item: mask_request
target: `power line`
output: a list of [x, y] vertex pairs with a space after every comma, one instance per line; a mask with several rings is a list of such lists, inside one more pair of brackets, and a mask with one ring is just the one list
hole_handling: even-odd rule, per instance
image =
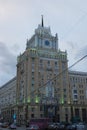
[[71, 33], [74, 28], [76, 29], [77, 25], [79, 25], [84, 19], [86, 15], [87, 17], [87, 12], [85, 13], [83, 13], [85, 14], [81, 16], [71, 28], [66, 32], [65, 36], [64, 36], [60, 39], [64, 39], [65, 37], [66, 36], [70, 34], [70, 31]]
[[78, 60], [73, 64], [69, 67], [68, 67], [61, 72], [57, 75], [55, 76], [44, 84], [40, 87], [36, 89], [32, 92], [29, 94], [31, 94], [42, 88], [42, 87], [47, 85], [49, 82], [53, 80], [59, 76], [67, 70], [68, 70], [80, 62], [87, 57], [87, 55], [84, 56]]

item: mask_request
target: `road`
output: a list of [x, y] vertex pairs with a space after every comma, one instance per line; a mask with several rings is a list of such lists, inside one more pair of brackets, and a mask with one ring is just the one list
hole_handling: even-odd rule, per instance
[[[26, 130], [26, 127], [24, 126], [20, 127], [16, 127], [18, 128], [15, 130]], [[8, 128], [0, 128], [0, 130], [11, 130]]]
[[[18, 128], [15, 130], [26, 130], [26, 127], [24, 126], [20, 127], [16, 127]], [[11, 130], [8, 128], [0, 128], [0, 130]], [[80, 130], [87, 130], [87, 125], [85, 129], [79, 129]], [[77, 129], [77, 130], [78, 130], [78, 129]]]

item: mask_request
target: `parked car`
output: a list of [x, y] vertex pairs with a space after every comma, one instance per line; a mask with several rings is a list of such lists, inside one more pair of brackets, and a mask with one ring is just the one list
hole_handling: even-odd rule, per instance
[[71, 124], [66, 127], [67, 130], [80, 130], [81, 127], [81, 130], [83, 130], [85, 128], [83, 124], [75, 123], [73, 124]]
[[77, 124], [77, 130], [84, 130], [85, 129], [85, 125], [83, 124]]
[[76, 125], [73, 125], [71, 124], [67, 126], [66, 129], [69, 130], [75, 130], [77, 128]]
[[38, 125], [30, 125], [30, 126], [25, 129], [27, 130], [40, 130]]
[[9, 128], [12, 129], [16, 129], [17, 127], [14, 123], [10, 125]]
[[54, 124], [52, 123], [51, 122], [48, 126], [48, 130], [53, 130], [54, 128]]
[[61, 130], [65, 128], [65, 125], [61, 123], [60, 122], [59, 129]]
[[60, 128], [60, 127], [59, 123], [50, 123], [48, 126], [48, 130], [54, 130]]
[[2, 122], [0, 122], [0, 128], [2, 126]]
[[5, 123], [2, 123], [1, 127], [3, 128], [7, 128], [9, 125], [9, 123], [7, 122], [3, 122]]

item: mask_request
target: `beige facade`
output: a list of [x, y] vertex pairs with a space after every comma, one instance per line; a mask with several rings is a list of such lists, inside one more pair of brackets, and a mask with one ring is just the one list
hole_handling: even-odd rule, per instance
[[[32, 118], [39, 118], [48, 117], [53, 119], [57, 121], [67, 121], [69, 122], [74, 119], [75, 120], [80, 119], [83, 121], [87, 121], [86, 117], [87, 113], [87, 99], [86, 101], [87, 95], [87, 73], [82, 72], [70, 71], [69, 72], [68, 67], [67, 52], [65, 51], [62, 52], [58, 47], [58, 38], [57, 34], [53, 36], [49, 27], [44, 27], [43, 25], [39, 25], [37, 29], [35, 29], [35, 33], [31, 38], [30, 40], [27, 40], [26, 49], [23, 54], [19, 55], [17, 59], [17, 77], [16, 77], [0, 88], [0, 103], [2, 107], [1, 108], [1, 113], [4, 117], [5, 113], [11, 113], [11, 111], [9, 112], [7, 111], [11, 109], [14, 110], [13, 114], [16, 114], [16, 121], [22, 124], [26, 122], [25, 121], [29, 120]], [[9, 98], [11, 99], [11, 104], [9, 99]], [[15, 98], [10, 98], [13, 96]], [[7, 99], [8, 97], [8, 101], [7, 103]], [[15, 96], [12, 95], [14, 94]]]
[[[69, 93], [69, 80], [68, 76], [67, 51], [63, 52], [58, 49], [58, 39], [57, 34], [53, 37], [51, 34], [50, 28], [44, 27], [43, 28], [40, 24], [37, 29], [36, 28], [35, 33], [30, 40], [27, 40], [27, 46], [25, 52], [18, 57], [17, 70], [17, 93], [18, 113], [18, 120], [25, 120], [33, 118], [49, 117], [51, 118], [55, 117], [57, 121], [63, 121], [68, 120], [68, 113], [69, 109], [68, 104], [70, 102]], [[65, 115], [64, 113], [65, 109], [66, 111]]]
[[70, 102], [72, 109], [72, 116], [75, 117], [81, 117], [79, 118], [83, 121], [87, 121], [87, 73], [85, 72], [70, 71], [69, 72], [69, 82], [71, 97], [70, 95], [71, 102]]

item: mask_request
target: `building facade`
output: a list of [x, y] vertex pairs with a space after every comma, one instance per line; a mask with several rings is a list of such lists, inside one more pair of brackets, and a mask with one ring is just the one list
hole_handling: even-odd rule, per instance
[[85, 72], [70, 71], [69, 72], [69, 87], [71, 95], [70, 97], [71, 101], [71, 103], [70, 101], [71, 109], [72, 113], [71, 113], [73, 118], [76, 120], [76, 118], [80, 119], [82, 121], [87, 121], [87, 73]]
[[15, 77], [12, 79], [0, 88], [0, 119], [6, 121], [13, 122], [13, 117], [15, 113], [16, 115], [16, 77]]
[[[67, 66], [68, 68], [67, 61], [67, 51], [63, 52], [58, 49], [58, 38], [57, 34], [54, 36], [52, 36], [51, 31], [49, 27], [44, 27], [42, 23], [41, 25], [37, 26], [39, 27], [35, 30], [35, 33], [31, 38], [30, 40], [27, 40], [27, 44], [26, 49], [23, 54], [22, 54], [18, 57], [17, 68], [17, 95], [18, 111], [19, 111], [18, 115], [19, 120], [21, 117], [21, 120], [33, 118], [47, 117], [51, 117], [53, 118], [57, 112], [58, 118], [60, 120], [64, 119], [63, 115], [59, 117], [60, 110], [58, 113], [57, 109], [60, 109], [62, 112], [62, 109], [61, 108], [63, 103], [67, 104], [69, 101], [69, 84], [68, 73]], [[60, 103], [60, 107], [59, 105]]]
[[18, 56], [17, 61], [17, 76], [6, 84], [0, 88], [0, 103], [2, 107], [1, 108], [1, 113], [4, 117], [5, 113], [13, 113], [9, 115], [12, 117], [12, 115], [16, 114], [16, 119], [18, 123], [22, 124], [31, 119], [32, 118], [39, 118], [48, 117], [52, 119], [54, 121], [59, 121], [68, 122], [78, 120], [87, 121], [86, 117], [87, 113], [87, 99], [86, 101], [87, 95], [87, 73], [82, 72], [70, 71], [68, 69], [68, 65], [67, 52], [65, 51], [61, 51], [58, 46], [58, 38], [57, 33], [54, 37], [51, 33], [50, 27], [44, 27], [43, 19], [42, 18], [42, 22], [35, 31], [34, 35], [28, 41], [27, 39], [26, 48], [24, 52]]

